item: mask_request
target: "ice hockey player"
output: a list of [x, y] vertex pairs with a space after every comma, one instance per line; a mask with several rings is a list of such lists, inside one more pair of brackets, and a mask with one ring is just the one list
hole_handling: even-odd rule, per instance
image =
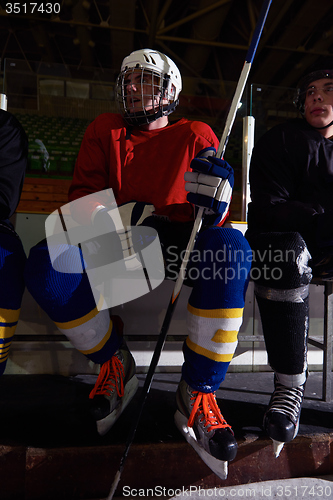
[[[244, 301], [251, 261], [248, 257], [250, 248], [244, 236], [237, 230], [220, 227], [228, 212], [233, 182], [233, 170], [226, 162], [215, 157], [218, 140], [211, 128], [204, 123], [182, 119], [174, 123], [169, 123], [169, 116], [176, 108], [182, 85], [179, 69], [169, 57], [155, 50], [144, 49], [134, 51], [124, 59], [115, 89], [120, 114], [106, 113], [96, 118], [87, 129], [79, 152], [68, 200], [73, 201], [111, 187], [121, 214], [123, 209], [132, 212], [131, 225], [135, 225], [140, 217], [140, 223], [155, 228], [158, 232], [164, 254], [166, 274], [173, 270], [175, 248], [181, 253], [186, 247], [192, 229], [196, 205], [204, 206], [207, 212], [196, 246], [196, 262], [190, 262], [188, 273], [193, 288], [189, 301], [187, 315], [188, 336], [184, 346], [184, 364], [176, 398], [177, 402], [176, 423], [207, 464], [221, 477], [225, 477], [225, 464], [236, 456], [237, 442], [230, 426], [224, 419], [216, 402], [215, 393], [223, 380], [237, 344], [237, 333], [242, 322]], [[27, 267], [26, 280], [30, 292], [77, 349], [91, 360], [101, 365], [99, 377], [91, 393], [93, 414], [100, 434], [106, 433], [134, 395], [137, 385], [134, 360], [123, 339], [121, 321], [109, 315], [109, 310], [97, 310], [84, 274], [62, 274], [52, 268], [45, 245], [43, 241], [31, 250]], [[81, 214], [94, 223], [110, 219], [107, 206], [86, 203]], [[231, 255], [230, 261], [221, 255]]]
[[24, 282], [24, 270], [26, 258], [22, 243], [12, 224], [9, 219], [14, 213], [19, 203], [27, 166], [28, 150], [28, 140], [25, 132], [18, 120], [10, 113], [4, 109], [0, 109], [0, 184], [1, 188], [0, 201], [0, 277], [1, 281], [0, 300], [1, 327], [0, 332], [0, 376], [4, 373], [9, 355], [10, 348], [19, 318], [22, 299], [25, 287]]
[[297, 434], [307, 374], [307, 342], [309, 319], [309, 286], [312, 276], [329, 280], [333, 278], [333, 75], [333, 59], [326, 59], [307, 71], [298, 84], [294, 102], [302, 117], [276, 126], [264, 134], [254, 147], [250, 169], [251, 201], [249, 208], [247, 237], [254, 251], [252, 276], [255, 281], [255, 292], [260, 311], [269, 362], [275, 373], [275, 388], [264, 418], [264, 429], [273, 440], [277, 457], [285, 442], [291, 441]]

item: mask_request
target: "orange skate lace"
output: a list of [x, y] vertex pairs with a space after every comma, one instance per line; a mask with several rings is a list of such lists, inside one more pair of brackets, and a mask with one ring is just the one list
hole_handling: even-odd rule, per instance
[[96, 381], [95, 386], [91, 392], [89, 396], [90, 399], [93, 399], [95, 395], [110, 395], [112, 391], [116, 388], [117, 393], [120, 398], [124, 395], [124, 384], [123, 380], [124, 374], [124, 368], [122, 363], [117, 356], [113, 356], [110, 360], [104, 363], [101, 367], [99, 375]]
[[220, 410], [216, 402], [215, 393], [204, 393], [193, 390], [191, 400], [195, 400], [190, 417], [189, 416], [188, 425], [189, 427], [193, 427], [196, 415], [198, 415], [200, 421], [202, 422], [202, 415], [204, 420], [204, 428], [205, 426], [209, 432], [212, 428], [216, 429], [221, 428], [231, 428], [222, 415]]

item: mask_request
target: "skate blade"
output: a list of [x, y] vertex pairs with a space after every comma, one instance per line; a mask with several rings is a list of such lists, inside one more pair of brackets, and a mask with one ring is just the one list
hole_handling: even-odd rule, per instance
[[227, 479], [228, 471], [228, 462], [219, 460], [214, 457], [204, 450], [199, 444], [193, 431], [193, 429], [188, 427], [187, 424], [188, 419], [180, 412], [177, 410], [174, 417], [175, 423], [177, 427], [182, 434], [186, 440], [193, 448], [198, 454], [203, 461], [219, 478], [223, 480]]
[[272, 438], [273, 443], [273, 447], [275, 456], [275, 458], [278, 458], [283, 448], [285, 443], [283, 442], [277, 441], [273, 439]]
[[69, 378], [72, 380], [76, 382], [78, 382], [89, 385], [93, 385], [94, 386], [97, 380], [98, 376], [97, 374], [79, 374]]
[[124, 389], [124, 397], [120, 398], [118, 406], [108, 415], [104, 418], [96, 422], [98, 434], [102, 436], [106, 434], [111, 428], [130, 402], [134, 396], [138, 388], [139, 382], [135, 374], [129, 381], [126, 385]]
[[[273, 446], [275, 457], [276, 458], [278, 458], [284, 446], [285, 442], [281, 442], [273, 439], [274, 438], [271, 438], [273, 442]], [[299, 420], [295, 429], [295, 430], [294, 434], [292, 439], [293, 439], [297, 436], [299, 428]]]

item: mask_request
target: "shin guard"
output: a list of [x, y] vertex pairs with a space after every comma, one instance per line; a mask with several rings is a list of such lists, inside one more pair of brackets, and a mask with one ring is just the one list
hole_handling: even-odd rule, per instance
[[311, 269], [307, 266], [310, 255], [303, 239], [298, 233], [269, 233], [259, 235], [251, 244], [254, 251], [254, 261], [251, 274], [255, 283], [255, 293], [260, 312], [263, 330], [269, 362], [274, 371], [282, 374], [293, 375], [305, 373], [307, 365], [307, 345], [309, 310], [309, 284], [311, 280]]
[[1, 281], [0, 298], [0, 376], [4, 373], [12, 340], [16, 329], [19, 317], [22, 298], [24, 290], [24, 281], [23, 276], [26, 257], [21, 242], [18, 237], [10, 234], [0, 233], [0, 277]]
[[[100, 310], [97, 306], [86, 274], [76, 273], [61, 273], [53, 269], [49, 256], [46, 241], [31, 249], [26, 268], [25, 274], [27, 287], [36, 301], [55, 323], [61, 332], [65, 334], [73, 346], [93, 361], [101, 364], [110, 359], [122, 342], [122, 335], [115, 323], [111, 320], [107, 309]], [[77, 247], [72, 247], [71, 251], [63, 254], [67, 260], [67, 264], [75, 269], [75, 261], [80, 258]]]
[[250, 247], [241, 233], [233, 229], [216, 227], [205, 230], [200, 236], [192, 256], [189, 272], [194, 283], [193, 290], [189, 299], [187, 320], [188, 336], [184, 345], [185, 362], [183, 368], [183, 377], [191, 388], [207, 393], [215, 391], [224, 379], [227, 370], [236, 348], [238, 332], [242, 322], [245, 297], [252, 257]]

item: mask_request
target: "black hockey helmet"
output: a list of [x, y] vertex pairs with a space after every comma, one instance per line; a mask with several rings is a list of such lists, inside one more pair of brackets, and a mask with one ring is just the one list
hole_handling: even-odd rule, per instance
[[306, 92], [311, 82], [321, 79], [326, 78], [333, 79], [333, 57], [326, 57], [321, 59], [311, 67], [299, 81], [296, 88], [296, 91], [293, 102], [296, 107], [303, 116], [304, 113], [304, 107]]

